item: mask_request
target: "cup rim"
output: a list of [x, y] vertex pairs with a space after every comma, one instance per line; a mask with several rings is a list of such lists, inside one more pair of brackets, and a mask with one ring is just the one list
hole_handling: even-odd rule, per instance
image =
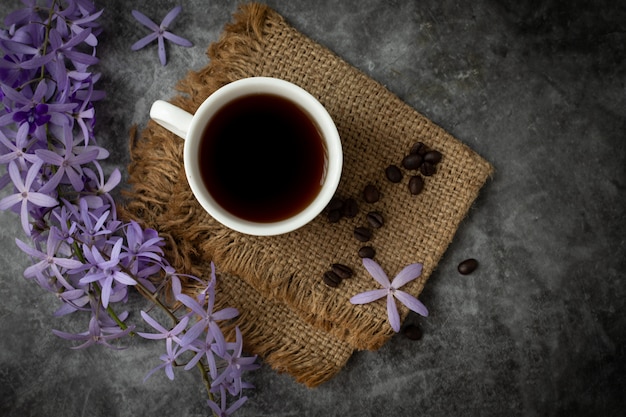
[[[193, 116], [184, 145], [184, 166], [187, 179], [194, 196], [208, 214], [225, 226], [240, 233], [259, 236], [269, 236], [287, 233], [298, 229], [311, 221], [324, 210], [334, 195], [340, 181], [343, 162], [343, 154], [340, 137], [335, 124], [325, 107], [312, 95], [302, 88], [288, 81], [270, 77], [251, 77], [234, 81], [218, 89], [203, 102]], [[203, 182], [197, 161], [199, 143], [205, 127], [215, 112], [225, 104], [236, 98], [248, 95], [265, 93], [275, 94], [288, 99], [300, 106], [318, 126], [324, 139], [327, 155], [327, 163], [325, 180], [318, 194], [307, 207], [289, 218], [274, 222], [253, 222], [234, 215], [219, 205], [209, 193]]]

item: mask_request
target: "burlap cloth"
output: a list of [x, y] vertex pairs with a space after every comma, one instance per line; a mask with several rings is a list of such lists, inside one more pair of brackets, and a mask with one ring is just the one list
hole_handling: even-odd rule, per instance
[[[151, 121], [131, 148], [130, 181], [133, 186], [125, 214], [157, 229], [169, 239], [168, 250], [174, 264], [185, 271], [207, 276], [207, 261], [214, 260], [220, 272], [218, 305], [238, 307], [242, 315], [236, 323], [241, 327], [248, 351], [261, 355], [272, 368], [287, 372], [306, 385], [315, 386], [329, 379], [343, 367], [354, 349], [377, 349], [394, 334], [388, 323], [385, 300], [360, 306], [350, 305], [351, 295], [379, 287], [362, 266], [357, 250], [364, 245], [353, 237], [353, 228], [366, 224], [365, 214], [374, 209], [384, 214], [385, 222], [368, 243], [376, 249], [375, 259], [391, 278], [406, 265], [420, 261], [424, 266], [421, 277], [402, 288], [418, 297], [492, 169], [491, 165], [466, 146], [403, 102], [384, 87], [292, 27], [276, 12], [264, 5], [248, 4], [241, 7], [218, 41], [208, 48], [210, 63], [198, 72], [191, 72], [176, 86], [180, 93], [170, 101], [192, 113], [216, 88], [241, 78], [255, 76], [277, 77], [299, 85], [311, 93], [325, 106], [337, 125], [344, 149], [344, 170], [337, 194], [343, 198], [354, 197], [359, 203], [359, 215], [331, 224], [323, 214], [301, 229], [283, 236], [259, 237], [243, 235], [225, 228], [208, 216], [194, 199], [185, 178], [182, 155], [183, 141]], [[424, 191], [416, 197], [407, 191], [408, 172], [401, 183], [392, 183], [385, 178], [384, 170], [391, 163], [398, 164], [417, 140], [444, 154], [435, 174], [426, 178]], [[356, 274], [336, 288], [324, 285], [322, 277], [333, 263], [347, 264]], [[381, 199], [372, 205], [363, 201], [362, 191], [369, 182], [381, 191]], [[409, 311], [398, 303], [403, 319]]]

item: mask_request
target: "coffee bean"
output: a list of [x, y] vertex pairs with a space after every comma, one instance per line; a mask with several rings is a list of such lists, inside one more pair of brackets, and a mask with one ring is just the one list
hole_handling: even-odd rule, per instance
[[362, 242], [366, 242], [370, 240], [372, 236], [372, 230], [366, 227], [356, 227], [354, 230], [354, 237], [358, 240]]
[[326, 208], [326, 210], [331, 211], [336, 210], [340, 210], [343, 208], [344, 202], [341, 198], [335, 197], [333, 197], [328, 204]]
[[371, 227], [376, 229], [382, 227], [384, 224], [384, 219], [381, 213], [376, 211], [372, 211], [372, 212], [367, 213], [366, 218]]
[[375, 254], [376, 253], [374, 248], [370, 246], [364, 246], [359, 249], [358, 253], [359, 257], [364, 258], [370, 258], [370, 259], [374, 258]]
[[338, 287], [341, 282], [341, 279], [335, 272], [331, 271], [326, 271], [323, 276], [323, 282], [327, 285], [331, 287]]
[[411, 147], [410, 152], [412, 154], [420, 154], [420, 155], [424, 154], [427, 150], [427, 149], [426, 145], [421, 142], [417, 142]]
[[352, 277], [353, 275], [353, 270], [349, 267], [343, 264], [335, 263], [331, 265], [331, 271], [336, 274], [336, 275], [342, 279], [347, 279]]
[[349, 218], [354, 218], [358, 213], [358, 204], [355, 199], [351, 198], [348, 198], [348, 199], [344, 201], [343, 208], [343, 215]]
[[424, 154], [423, 158], [424, 162], [426, 162], [430, 163], [434, 165], [438, 164], [441, 160], [443, 155], [439, 152], [435, 150], [431, 150]]
[[422, 337], [422, 333], [421, 329], [417, 326], [413, 324], [407, 324], [403, 329], [403, 333], [408, 339], [413, 340], [420, 340]]
[[402, 163], [403, 167], [409, 170], [418, 170], [421, 165], [423, 160], [421, 155], [417, 154], [410, 154], [408, 155], [407, 155], [403, 158]]
[[478, 266], [478, 262], [476, 259], [470, 258], [461, 262], [458, 266], [458, 272], [464, 275], [467, 275], [472, 273]]
[[387, 179], [393, 183], [397, 183], [401, 181], [403, 176], [402, 172], [399, 167], [395, 165], [391, 165], [386, 168], [385, 172]]
[[338, 209], [334, 210], [332, 210], [327, 213], [327, 218], [330, 223], [337, 223], [343, 216], [342, 210]]
[[374, 203], [378, 201], [380, 197], [380, 194], [378, 189], [372, 184], [368, 184], [364, 189], [363, 193], [363, 197], [366, 202], [369, 203]]
[[412, 195], [417, 195], [421, 193], [424, 187], [424, 182], [422, 178], [418, 175], [416, 175], [411, 177], [408, 184], [409, 190]]
[[431, 176], [435, 174], [436, 170], [436, 166], [433, 164], [428, 162], [424, 162], [420, 167], [420, 172], [425, 176]]

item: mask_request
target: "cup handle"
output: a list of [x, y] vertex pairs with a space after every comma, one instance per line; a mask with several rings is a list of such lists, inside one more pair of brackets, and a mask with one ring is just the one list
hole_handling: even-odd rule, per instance
[[153, 103], [150, 112], [150, 118], [152, 119], [160, 125], [183, 139], [186, 139], [187, 133], [193, 117], [191, 114], [173, 105], [166, 101], [158, 100]]

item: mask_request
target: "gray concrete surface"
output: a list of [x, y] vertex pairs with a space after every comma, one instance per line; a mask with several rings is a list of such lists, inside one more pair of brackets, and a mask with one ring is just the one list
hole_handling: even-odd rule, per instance
[[[623, 416], [626, 363], [625, 353], [626, 191], [626, 4], [615, 1], [524, 1], [274, 0], [267, 2], [299, 30], [336, 52], [491, 161], [497, 168], [421, 296], [431, 312], [430, 318], [408, 317], [424, 330], [423, 340], [415, 342], [398, 335], [377, 352], [355, 352], [345, 369], [329, 382], [312, 391], [264, 366], [249, 378], [256, 386], [241, 416]], [[160, 373], [143, 384], [143, 375], [157, 363], [162, 346], [136, 339], [125, 352], [115, 352], [97, 347], [81, 351], [69, 351], [69, 343], [52, 335], [51, 329], [80, 330], [84, 324], [52, 317], [57, 301], [21, 278], [28, 261], [12, 241], [23, 233], [14, 214], [0, 211], [0, 416], [206, 416], [202, 383], [196, 374], [179, 373], [173, 383]], [[127, 134], [131, 124], [146, 125], [150, 105], [155, 99], [171, 97], [176, 80], [207, 63], [203, 50], [216, 39], [238, 4], [227, 0], [151, 1], [112, 0], [100, 3], [105, 7], [98, 66], [108, 98], [98, 106], [98, 138], [112, 152], [107, 167], [125, 168], [128, 161]], [[129, 46], [145, 33], [129, 14], [134, 7], [159, 20], [179, 2], [184, 8], [171, 30], [195, 42], [192, 49], [168, 46], [169, 65], [160, 67], [155, 45], [133, 53]], [[457, 263], [470, 256], [480, 260], [476, 273], [463, 277], [456, 272]], [[2, 0], [2, 16], [22, 3], [15, 0]], [[137, 297], [131, 302], [140, 307], [144, 301]]]

